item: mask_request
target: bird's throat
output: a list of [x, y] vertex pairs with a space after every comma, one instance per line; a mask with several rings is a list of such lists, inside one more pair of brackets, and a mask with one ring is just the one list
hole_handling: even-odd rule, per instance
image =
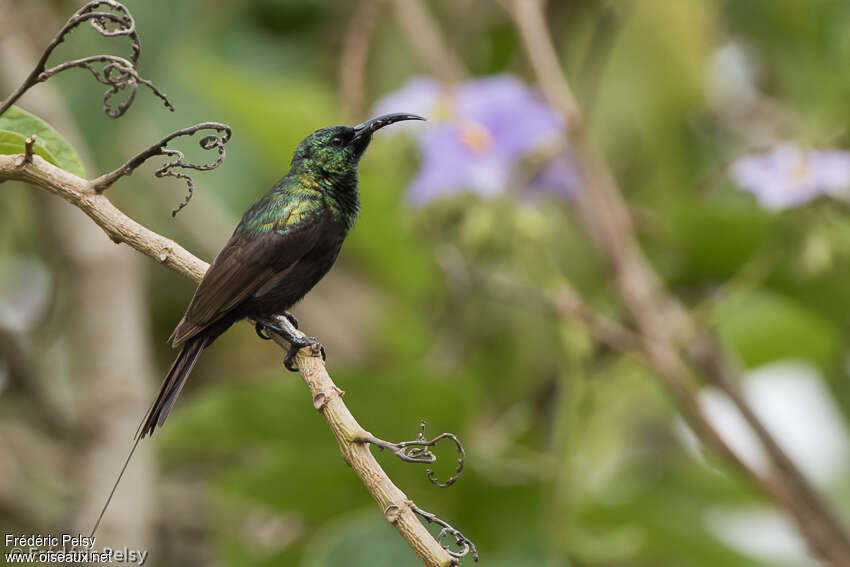
[[357, 171], [356, 170], [343, 174], [324, 174], [320, 184], [323, 188], [325, 200], [335, 220], [341, 223], [347, 232], [353, 227], [359, 214], [360, 206]]

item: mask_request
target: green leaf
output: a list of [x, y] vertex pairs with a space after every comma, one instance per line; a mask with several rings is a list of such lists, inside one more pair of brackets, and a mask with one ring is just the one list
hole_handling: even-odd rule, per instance
[[[26, 137], [16, 132], [0, 129], [0, 154], [9, 155], [21, 154], [25, 152], [25, 147]], [[44, 148], [41, 144], [37, 143], [34, 146], [34, 152], [49, 162], [58, 166], [57, 162], [50, 152]]]
[[80, 177], [86, 177], [85, 169], [79, 157], [73, 147], [45, 122], [39, 118], [13, 105], [0, 118], [0, 129], [8, 134], [20, 134], [22, 142], [18, 145], [10, 136], [6, 138], [7, 144], [0, 146], [0, 153], [7, 154], [23, 153], [23, 140], [34, 134], [39, 138], [36, 144], [36, 153], [48, 161], [61, 168]]
[[719, 332], [724, 341], [732, 347], [746, 366], [752, 368], [778, 360], [792, 358], [802, 358], [824, 366], [832, 360], [840, 345], [839, 330], [835, 325], [805, 305], [788, 296], [765, 289], [759, 289], [751, 292], [733, 295], [719, 305], [716, 314]]

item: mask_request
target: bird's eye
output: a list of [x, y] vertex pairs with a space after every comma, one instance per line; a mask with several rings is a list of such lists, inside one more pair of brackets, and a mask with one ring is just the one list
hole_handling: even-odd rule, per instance
[[330, 145], [334, 147], [340, 147], [343, 143], [343, 142], [342, 138], [337, 136], [337, 137], [332, 138], [330, 141]]

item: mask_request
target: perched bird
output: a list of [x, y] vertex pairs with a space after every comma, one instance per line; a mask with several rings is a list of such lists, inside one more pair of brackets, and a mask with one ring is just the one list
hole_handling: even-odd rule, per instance
[[354, 126], [335, 126], [317, 130], [301, 142], [294, 152], [289, 172], [264, 196], [247, 211], [231, 237], [213, 261], [197, 289], [184, 315], [169, 339], [173, 347], [182, 346], [137, 434], [137, 440], [153, 433], [165, 420], [202, 351], [233, 324], [243, 318], [255, 320], [259, 334], [266, 328], [282, 334], [292, 345], [284, 362], [292, 370], [292, 358], [298, 349], [317, 342], [315, 338], [294, 336], [271, 319], [275, 315], [285, 315], [297, 329], [297, 320], [287, 311], [298, 301], [327, 273], [335, 261], [346, 236], [356, 221], [359, 212], [358, 165], [376, 130], [399, 121], [425, 119], [411, 114], [387, 114]]
[[317, 338], [294, 335], [277, 321], [284, 315], [296, 329], [299, 322], [287, 311], [329, 272], [360, 210], [360, 194], [357, 188], [357, 167], [376, 130], [403, 120], [426, 120], [414, 114], [386, 114], [354, 126], [333, 126], [314, 131], [297, 145], [288, 173], [243, 215], [233, 234], [212, 262], [183, 316], [169, 339], [174, 347], [183, 345], [163, 382], [155, 401], [142, 421], [131, 448], [91, 531], [93, 538], [140, 441], [164, 423], [202, 351], [235, 322], [245, 318], [254, 320], [259, 336], [267, 329], [282, 335], [291, 345], [284, 361], [287, 368], [293, 371], [292, 360], [299, 348], [318, 343]]
[[163, 424], [202, 351], [239, 319], [253, 319], [261, 337], [265, 328], [280, 334], [292, 344], [283, 363], [293, 371], [292, 360], [298, 349], [319, 342], [315, 338], [294, 335], [276, 321], [283, 315], [297, 328], [297, 320], [288, 312], [329, 270], [336, 259], [345, 238], [357, 219], [360, 205], [357, 174], [359, 162], [377, 130], [401, 120], [426, 120], [417, 115], [398, 113], [379, 116], [356, 126], [334, 126], [315, 131], [298, 145], [293, 155], [289, 172], [264, 196], [247, 211], [231, 237], [213, 261], [197, 289], [184, 315], [169, 339], [173, 347], [182, 346], [166, 377], [154, 402], [142, 421], [130, 450], [91, 532], [94, 536], [140, 440]]

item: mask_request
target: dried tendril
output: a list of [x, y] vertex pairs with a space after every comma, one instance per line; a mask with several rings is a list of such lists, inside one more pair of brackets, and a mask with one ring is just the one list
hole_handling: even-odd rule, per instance
[[439, 487], [449, 487], [459, 479], [463, 470], [465, 459], [465, 453], [461, 443], [455, 435], [450, 433], [443, 433], [429, 440], [425, 436], [425, 421], [421, 421], [419, 434], [415, 440], [393, 443], [377, 438], [370, 434], [363, 440], [382, 449], [388, 449], [400, 459], [405, 462], [433, 464], [438, 458], [429, 449], [444, 439], [449, 439], [454, 443], [458, 454], [457, 466], [454, 474], [444, 482], [439, 481], [431, 468], [426, 469], [426, 475], [431, 483]]

